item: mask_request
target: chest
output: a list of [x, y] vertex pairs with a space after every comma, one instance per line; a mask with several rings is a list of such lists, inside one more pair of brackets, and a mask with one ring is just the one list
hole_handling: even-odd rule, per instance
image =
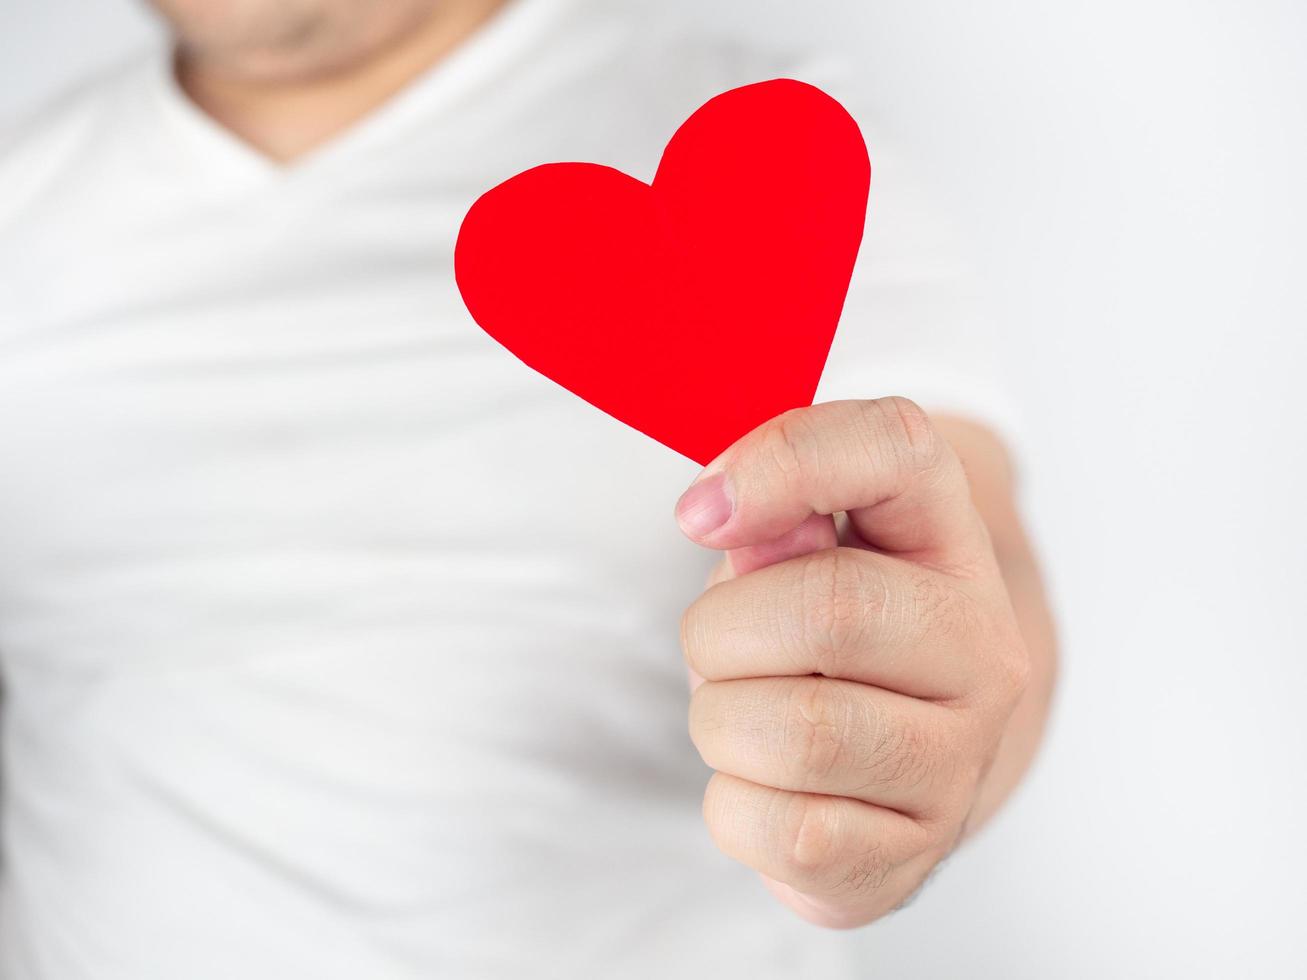
[[682, 570], [688, 557], [669, 514], [676, 496], [696, 471], [694, 465], [609, 419], [527, 368], [479, 331], [462, 306], [452, 277], [452, 245], [464, 202], [459, 195], [421, 192], [381, 203], [347, 195], [326, 208], [292, 197], [212, 210], [201, 220], [121, 226], [114, 250], [95, 235], [29, 261], [23, 286], [6, 293], [0, 315], [0, 483], [0, 584], [16, 585], [56, 568], [157, 556], [300, 549], [404, 547], [429, 555], [489, 548], [549, 553], [637, 584]]

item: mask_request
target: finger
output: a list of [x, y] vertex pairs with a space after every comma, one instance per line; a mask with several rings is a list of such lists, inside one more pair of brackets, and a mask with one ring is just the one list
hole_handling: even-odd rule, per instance
[[981, 618], [974, 613], [974, 599], [957, 580], [902, 560], [861, 549], [835, 548], [793, 559], [714, 585], [686, 609], [681, 626], [682, 646], [688, 665], [706, 679], [818, 674], [869, 684], [916, 697], [943, 700], [962, 697], [985, 685], [988, 667], [975, 636]]
[[713, 769], [777, 789], [849, 797], [893, 809], [920, 819], [940, 819], [971, 786], [971, 774], [959, 772], [965, 755], [957, 750], [963, 739], [958, 716], [948, 708], [852, 682], [810, 677], [762, 678], [704, 683], [693, 692], [689, 715], [690, 736], [705, 763]]
[[[712, 569], [705, 586], [705, 590], [759, 568], [813, 551], [834, 546], [838, 537], [834, 521], [830, 516], [814, 515], [790, 533], [775, 541], [727, 553], [725, 558]], [[704, 678], [687, 664], [691, 692], [704, 682]]]
[[902, 891], [899, 885], [900, 869], [911, 865], [932, 842], [926, 829], [901, 814], [855, 800], [779, 790], [717, 772], [709, 782], [704, 799], [704, 819], [714, 843], [722, 852], [769, 877], [808, 895], [842, 900], [863, 909], [879, 901], [892, 908]]
[[834, 518], [828, 515], [812, 514], [789, 532], [771, 541], [734, 550], [727, 553], [731, 570], [736, 577], [764, 567], [812, 552], [835, 547], [839, 542]]
[[873, 891], [867, 891], [852, 902], [846, 897], [802, 893], [791, 885], [761, 874], [764, 885], [782, 902], [807, 921], [829, 928], [846, 929], [863, 926], [907, 904], [920, 889], [946, 852], [936, 850], [925, 853], [895, 868], [883, 886]]
[[812, 515], [845, 512], [864, 541], [879, 549], [965, 568], [985, 554], [988, 542], [984, 527], [972, 504], [964, 472], [955, 454], [921, 409], [904, 398], [834, 402], [788, 412], [750, 432], [713, 462], [677, 503], [677, 518], [686, 534], [706, 547], [736, 549], [772, 541], [790, 532]]
[[[705, 590], [709, 590], [714, 586], [722, 582], [728, 581], [735, 577], [729, 555], [720, 561], [711, 570], [705, 584]], [[687, 670], [690, 690], [692, 694], [706, 680], [687, 662]]]

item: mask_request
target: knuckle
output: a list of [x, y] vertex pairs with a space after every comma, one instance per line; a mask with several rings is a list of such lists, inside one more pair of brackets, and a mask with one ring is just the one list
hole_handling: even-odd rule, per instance
[[868, 621], [883, 615], [888, 599], [888, 590], [885, 581], [869, 567], [862, 554], [846, 548], [835, 548], [813, 554], [803, 561], [799, 593], [803, 611], [804, 635], [816, 672], [829, 676], [841, 676], [850, 656], [856, 654]]
[[801, 474], [810, 471], [815, 444], [811, 424], [806, 413], [799, 408], [779, 415], [766, 430], [762, 442], [762, 449], [773, 466], [788, 481], [796, 481]]
[[862, 403], [869, 416], [868, 423], [875, 435], [874, 441], [882, 444], [880, 448], [903, 460], [912, 470], [924, 470], [933, 465], [939, 455], [939, 436], [927, 413], [913, 401], [899, 395]]
[[804, 779], [826, 778], [839, 769], [846, 756], [845, 740], [848, 729], [849, 707], [828, 682], [820, 679], [802, 679], [791, 686], [781, 749], [784, 756]]
[[934, 787], [947, 781], [942, 777], [956, 762], [946, 738], [913, 719], [887, 715], [873, 699], [851, 695], [843, 685], [823, 678], [805, 678], [791, 685], [778, 752], [793, 781], [816, 792], [838, 778], [842, 794], [869, 796], [890, 787], [899, 793]]
[[820, 891], [844, 893], [870, 893], [884, 886], [893, 866], [881, 842], [858, 843], [852, 842], [839, 802], [822, 796], [795, 794], [791, 799], [790, 830], [785, 851], [787, 878]]
[[920, 452], [933, 450], [937, 439], [936, 430], [928, 414], [918, 405], [909, 399], [899, 396], [893, 396], [887, 399], [887, 415], [893, 420], [895, 433], [906, 445]]
[[951, 620], [957, 594], [955, 590], [944, 583], [933, 573], [923, 572], [915, 575], [912, 584], [912, 593], [914, 605], [914, 611], [919, 618], [932, 625], [947, 626]]
[[791, 812], [785, 851], [785, 859], [791, 873], [809, 881], [819, 880], [827, 876], [830, 868], [837, 863], [840, 855], [840, 829], [836, 812], [828, 800], [820, 796], [793, 794], [790, 799]]

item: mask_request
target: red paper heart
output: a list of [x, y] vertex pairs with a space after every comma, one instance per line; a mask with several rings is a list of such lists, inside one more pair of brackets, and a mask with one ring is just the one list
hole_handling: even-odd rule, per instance
[[782, 411], [811, 404], [831, 344], [863, 232], [871, 169], [859, 127], [839, 103], [813, 86], [782, 78], [735, 89], [711, 99], [684, 123], [669, 142], [651, 186], [609, 167], [586, 163], [547, 164], [523, 172], [480, 196], [462, 222], [455, 253], [455, 274], [464, 302], [478, 324], [522, 361], [600, 409], [704, 465], [743, 434]]

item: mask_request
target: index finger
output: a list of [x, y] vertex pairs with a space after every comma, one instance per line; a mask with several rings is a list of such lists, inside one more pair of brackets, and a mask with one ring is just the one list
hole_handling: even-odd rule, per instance
[[988, 552], [988, 535], [973, 505], [961, 462], [921, 409], [906, 398], [832, 402], [785, 413], [747, 434], [708, 466], [677, 503], [677, 517], [685, 534], [709, 548], [734, 549], [761, 544], [780, 538], [814, 514], [846, 513], [862, 539], [877, 549], [945, 566], [967, 567]]
[[689, 669], [710, 682], [763, 677], [820, 675], [869, 685], [916, 698], [941, 701], [959, 700], [980, 687], [991, 672], [983, 647], [975, 643], [970, 626], [976, 621], [971, 590], [951, 577], [898, 559], [858, 549], [833, 548], [793, 559], [716, 583], [688, 607], [681, 620], [681, 644]]

